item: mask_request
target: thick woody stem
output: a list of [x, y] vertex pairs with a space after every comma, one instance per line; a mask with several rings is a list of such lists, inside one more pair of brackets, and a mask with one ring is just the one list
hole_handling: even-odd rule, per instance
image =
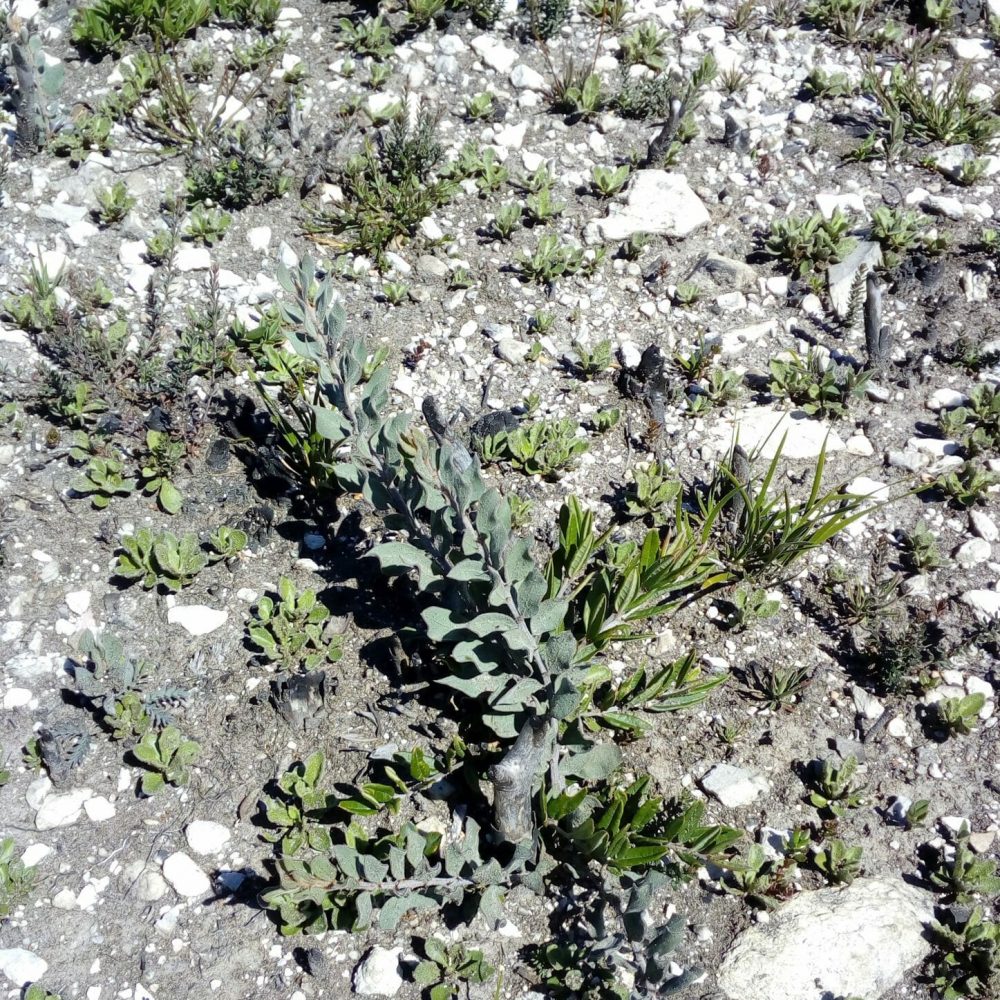
[[515, 844], [533, 835], [534, 827], [532, 815], [532, 788], [535, 777], [540, 771], [548, 742], [549, 720], [544, 717], [534, 717], [523, 726], [515, 742], [502, 760], [489, 770], [489, 777], [494, 787], [494, 817], [497, 830], [504, 840]]

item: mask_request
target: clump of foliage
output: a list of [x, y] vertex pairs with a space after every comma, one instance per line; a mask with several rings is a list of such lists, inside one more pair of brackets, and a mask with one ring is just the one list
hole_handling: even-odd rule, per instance
[[482, 951], [478, 949], [468, 949], [460, 943], [449, 945], [433, 937], [424, 942], [424, 958], [413, 971], [414, 982], [423, 987], [429, 988], [429, 1000], [451, 1000], [458, 995], [460, 983], [482, 983], [490, 981], [496, 972], [495, 967], [486, 962]]
[[850, 401], [861, 396], [873, 373], [868, 370], [857, 370], [849, 364], [824, 363], [818, 354], [811, 350], [804, 358], [798, 355], [773, 359], [768, 363], [771, 377], [768, 387], [772, 394], [785, 397], [809, 414], [824, 418], [841, 418], [847, 416]]
[[323, 604], [317, 601], [316, 594], [309, 589], [298, 595], [290, 578], [281, 577], [278, 587], [278, 602], [264, 595], [258, 603], [255, 618], [248, 627], [251, 641], [261, 650], [266, 659], [277, 664], [284, 670], [311, 670], [326, 662], [336, 662], [342, 655], [340, 637], [325, 635], [331, 614]]
[[144, 769], [140, 784], [141, 792], [145, 795], [153, 795], [168, 784], [176, 786], [186, 785], [190, 778], [190, 768], [201, 752], [198, 742], [186, 739], [176, 727], [168, 726], [162, 730], [146, 732], [131, 752]]
[[934, 948], [929, 960], [930, 980], [946, 1000], [959, 1000], [964, 997], [987, 999], [997, 995], [1000, 990], [1000, 924], [986, 918], [981, 907], [977, 906], [970, 910], [966, 907], [938, 908], [938, 919], [931, 923], [931, 932]]
[[384, 254], [394, 240], [413, 236], [420, 221], [453, 197], [456, 182], [441, 176], [438, 170], [444, 150], [436, 136], [437, 120], [424, 112], [411, 128], [405, 115], [397, 116], [375, 144], [366, 141], [364, 151], [348, 161], [338, 181], [345, 197], [335, 209], [317, 209], [307, 220], [307, 230], [315, 235], [332, 234], [338, 239], [334, 245], [343, 251], [369, 254], [381, 267], [385, 263]]
[[765, 244], [766, 253], [781, 260], [800, 277], [821, 272], [831, 264], [841, 261], [856, 247], [856, 240], [848, 235], [852, 222], [838, 207], [827, 220], [819, 211], [807, 217], [775, 218]]
[[26, 867], [16, 855], [17, 848], [13, 837], [6, 837], [0, 841], [0, 927], [16, 907], [26, 900], [33, 887], [35, 875], [35, 867]]
[[1000, 876], [996, 875], [997, 863], [984, 858], [978, 858], [969, 846], [969, 830], [964, 824], [954, 844], [946, 844], [936, 850], [926, 865], [926, 881], [938, 892], [943, 893], [948, 902], [967, 903], [980, 894], [992, 896], [1000, 894]]
[[116, 575], [127, 580], [140, 580], [144, 589], [151, 589], [159, 585], [175, 592], [193, 583], [196, 576], [208, 563], [208, 558], [202, 551], [197, 535], [190, 531], [179, 537], [164, 529], [154, 533], [152, 529], [143, 527], [137, 530], [135, 534], [123, 536], [121, 543], [123, 551], [119, 554], [115, 567]]
[[833, 817], [841, 817], [849, 809], [857, 808], [863, 804], [860, 785], [855, 785], [853, 780], [858, 764], [857, 758], [852, 755], [838, 765], [833, 758], [812, 762], [807, 771], [807, 780], [812, 790], [808, 797], [808, 801], [823, 813]]
[[[266, 805], [269, 838], [279, 845], [262, 901], [286, 933], [398, 926], [407, 913], [453, 905], [496, 926], [508, 890], [516, 884], [542, 894], [569, 883], [590, 908], [583, 939], [559, 942], [575, 948], [574, 996], [595, 988], [619, 990], [628, 979], [644, 991], [679, 989], [699, 975], [693, 968], [670, 978], [670, 957], [678, 947], [684, 920], [657, 925], [650, 908], [669, 880], [689, 878], [706, 859], [719, 858], [741, 835], [733, 828], [703, 823], [704, 803], [654, 795], [648, 775], [627, 781], [617, 774], [623, 756], [609, 733], [641, 738], [657, 712], [689, 708], [704, 701], [725, 676], [701, 677], [694, 654], [660, 669], [641, 668], [619, 679], [607, 661], [612, 646], [645, 638], [649, 619], [670, 616], [694, 598], [752, 573], [782, 572], [866, 510], [860, 499], [821, 490], [822, 461], [805, 502], [768, 494], [778, 458], [759, 483], [750, 483], [749, 470], [733, 469], [695, 515], [677, 503], [671, 525], [615, 537], [573, 496], [560, 509], [557, 536], [547, 551], [514, 529], [511, 503], [485, 476], [477, 455], [442, 422], [435, 399], [424, 399], [426, 429], [388, 407], [393, 374], [347, 326], [329, 277], [317, 282], [314, 262], [305, 257], [296, 271], [282, 270], [284, 331], [295, 357], [314, 371], [299, 400], [269, 406], [277, 427], [294, 427], [293, 405], [309, 420], [314, 439], [286, 440], [288, 452], [325, 442], [336, 487], [363, 496], [384, 529], [369, 551], [387, 577], [406, 579], [414, 618], [394, 624], [402, 639], [419, 641], [425, 680], [456, 714], [458, 731], [446, 753], [370, 760], [361, 784], [324, 788], [322, 755], [313, 754], [284, 774]], [[423, 823], [431, 780], [448, 807], [449, 788], [462, 787], [463, 809], [445, 834]], [[485, 784], [492, 786], [492, 837], [480, 836]], [[540, 962], [561, 963], [558, 949], [543, 947]]]

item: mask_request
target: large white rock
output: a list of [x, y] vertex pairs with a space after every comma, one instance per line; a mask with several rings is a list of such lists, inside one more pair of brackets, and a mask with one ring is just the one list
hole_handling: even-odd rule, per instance
[[1000, 617], [1000, 592], [984, 589], [974, 589], [961, 594], [960, 601], [971, 608], [979, 621], [985, 623]]
[[402, 949], [398, 947], [389, 950], [375, 945], [355, 970], [353, 984], [355, 993], [364, 996], [394, 996], [403, 984], [399, 971], [399, 959]]
[[735, 437], [739, 444], [750, 454], [757, 454], [762, 461], [770, 461], [780, 448], [783, 457], [790, 459], [816, 459], [825, 445], [827, 453], [844, 450], [845, 444], [827, 422], [809, 417], [801, 411], [779, 412], [763, 406], [736, 411], [731, 417], [719, 420], [714, 430], [717, 445], [726, 450]]
[[94, 795], [90, 788], [82, 788], [62, 793], [55, 793], [47, 795], [42, 802], [35, 817], [35, 828], [40, 831], [73, 825], [79, 819], [85, 802]]
[[16, 986], [21, 987], [41, 979], [49, 967], [47, 962], [39, 956], [32, 952], [22, 948], [0, 949], [0, 970], [8, 980]]
[[176, 852], [165, 859], [163, 866], [163, 876], [179, 895], [190, 897], [207, 895], [211, 887], [210, 881], [206, 873], [186, 854], [182, 852]]
[[228, 611], [215, 609], [204, 605], [196, 605], [182, 606], [178, 605], [168, 609], [167, 616], [168, 623], [181, 625], [190, 635], [197, 636], [208, 634], [220, 628], [226, 621], [228, 617]]
[[632, 176], [624, 204], [611, 204], [607, 217], [596, 224], [602, 239], [606, 241], [620, 241], [640, 232], [679, 238], [710, 222], [710, 215], [702, 201], [689, 185], [684, 175], [661, 170], [652, 169], [636, 171]]
[[895, 879], [858, 879], [850, 886], [801, 893], [771, 915], [768, 923], [755, 925], [742, 933], [730, 948], [718, 972], [717, 985], [730, 1000], [827, 1000], [831, 997], [857, 996], [875, 1000], [901, 981], [906, 971], [923, 959], [931, 947], [923, 936], [924, 924], [931, 919], [933, 896]]
[[205, 820], [195, 820], [187, 825], [185, 829], [185, 837], [190, 848], [197, 854], [206, 855], [219, 854], [231, 838], [231, 831], [221, 823]]
[[701, 784], [705, 791], [714, 796], [723, 805], [734, 808], [750, 805], [762, 791], [766, 790], [768, 786], [764, 778], [749, 771], [726, 763], [720, 763], [711, 768], [701, 780]]

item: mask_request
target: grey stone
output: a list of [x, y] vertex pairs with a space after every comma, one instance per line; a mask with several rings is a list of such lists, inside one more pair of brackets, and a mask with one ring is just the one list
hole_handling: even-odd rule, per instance
[[706, 279], [719, 288], [742, 290], [755, 287], [757, 280], [757, 274], [753, 267], [742, 261], [730, 258], [714, 253], [709, 253], [703, 257], [689, 275], [688, 280], [698, 283]]
[[443, 278], [447, 277], [449, 273], [448, 265], [443, 261], [429, 254], [427, 255], [421, 255], [416, 262], [416, 268], [418, 273], [426, 277]]
[[967, 606], [971, 608], [979, 621], [985, 623], [1000, 617], [1000, 592], [984, 589], [974, 589], [961, 594], [960, 600]]
[[714, 429], [715, 442], [720, 449], [728, 449], [735, 437], [747, 452], [757, 452], [761, 461], [770, 461], [780, 449], [785, 459], [815, 459], [825, 446], [827, 453], [845, 450], [844, 442], [826, 421], [809, 418], [802, 412], [779, 412], [760, 406], [737, 411], [730, 417], [719, 420]]
[[987, 561], [991, 556], [991, 548], [990, 543], [982, 538], [977, 537], [969, 540], [964, 543], [955, 551], [954, 556], [956, 562], [959, 566], [968, 569]]
[[1000, 531], [992, 519], [987, 515], [980, 511], [974, 510], [969, 512], [969, 518], [970, 526], [975, 535], [989, 543], [997, 541], [1000, 537]]
[[835, 996], [862, 996], [868, 1000], [875, 1000], [901, 981], [907, 971], [925, 957], [931, 946], [924, 936], [924, 926], [932, 917], [932, 897], [927, 893], [892, 879], [857, 879], [850, 887], [803, 892], [772, 914], [769, 922], [744, 931], [730, 948], [719, 969], [718, 986], [730, 1000], [823, 1000]]
[[828, 283], [830, 300], [836, 314], [841, 318], [845, 317], [850, 309], [851, 291], [855, 277], [860, 269], [864, 267], [873, 270], [882, 263], [882, 253], [880, 245], [875, 242], [862, 241], [845, 260], [831, 266], [828, 271]]
[[711, 768], [701, 780], [701, 784], [704, 790], [715, 797], [723, 805], [733, 808], [745, 806], [751, 804], [761, 792], [766, 790], [768, 786], [765, 779], [747, 770], [725, 763], [720, 763]]

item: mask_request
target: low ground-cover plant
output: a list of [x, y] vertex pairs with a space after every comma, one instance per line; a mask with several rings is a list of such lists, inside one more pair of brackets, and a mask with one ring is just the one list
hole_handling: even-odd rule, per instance
[[[392, 373], [348, 330], [329, 277], [317, 282], [314, 263], [306, 257], [295, 271], [282, 270], [284, 331], [295, 357], [316, 373], [295, 399], [268, 403], [278, 427], [285, 407], [297, 407], [311, 429], [307, 440], [284, 439], [290, 462], [309, 469], [312, 458], [292, 459], [293, 451], [329, 447], [327, 475], [339, 489], [361, 495], [385, 528], [369, 552], [387, 577], [405, 579], [415, 605], [412, 620], [394, 623], [403, 641], [419, 641], [426, 679], [454, 713], [459, 729], [447, 753], [426, 754], [418, 775], [410, 764], [372, 761], [360, 786], [322, 788], [322, 759], [314, 754], [283, 776], [267, 808], [270, 838], [282, 845], [262, 900], [286, 933], [323, 931], [331, 927], [394, 929], [410, 911], [459, 904], [494, 924], [513, 884], [544, 894], [570, 879], [584, 895], [597, 891], [607, 909], [604, 938], [585, 938], [579, 943], [577, 979], [610, 984], [629, 974], [643, 989], [666, 982], [665, 963], [680, 939], [677, 922], [660, 929], [647, 914], [655, 892], [727, 850], [740, 835], [735, 829], [703, 823], [704, 803], [654, 795], [648, 776], [627, 782], [616, 775], [623, 756], [610, 735], [641, 738], [657, 714], [699, 705], [726, 675], [701, 676], [694, 653], [659, 669], [644, 666], [618, 679], [606, 661], [612, 646], [646, 637], [649, 619], [669, 616], [694, 599], [747, 577], [778, 576], [869, 508], [858, 498], [822, 490], [822, 458], [803, 502], [770, 493], [779, 455], [758, 483], [747, 460], [731, 458], [696, 514], [675, 501], [670, 524], [613, 537], [576, 498], [568, 497], [560, 509], [558, 536], [546, 553], [514, 529], [511, 502], [487, 479], [474, 452], [443, 420], [433, 396], [423, 402], [427, 430], [388, 406]], [[418, 823], [432, 774], [439, 789], [462, 787], [462, 833], [446, 838]], [[492, 786], [492, 838], [481, 837], [485, 782]], [[686, 970], [674, 985], [690, 981], [695, 970]], [[544, 949], [553, 967], [564, 958]]]
[[249, 638], [262, 652], [264, 658], [285, 670], [311, 670], [326, 662], [335, 663], [341, 656], [340, 636], [325, 635], [331, 614], [310, 589], [297, 594], [291, 579], [281, 577], [278, 587], [278, 601], [264, 595], [258, 603], [255, 616], [249, 626]]

